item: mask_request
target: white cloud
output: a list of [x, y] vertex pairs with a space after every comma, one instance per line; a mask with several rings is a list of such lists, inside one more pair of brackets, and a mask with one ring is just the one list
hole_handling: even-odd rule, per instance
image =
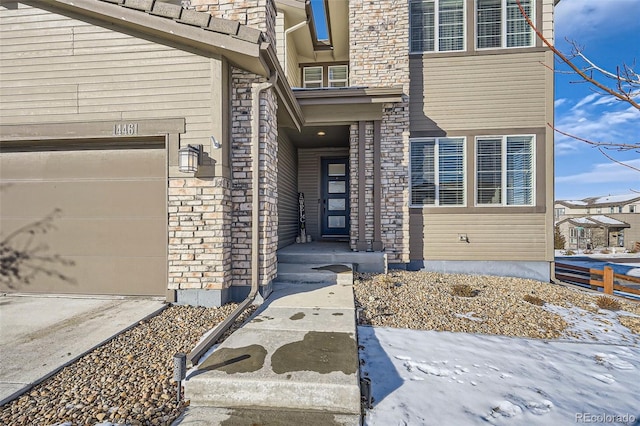
[[597, 93], [593, 93], [586, 96], [576, 103], [576, 104], [572, 109], [576, 110], [585, 105], [592, 103], [592, 101], [596, 100], [596, 99], [601, 96]]
[[[624, 102], [609, 102], [610, 98], [595, 94], [591, 94], [581, 99], [573, 108], [556, 116], [555, 128], [568, 134], [595, 142], [605, 142], [635, 144], [640, 143], [640, 111]], [[570, 137], [557, 133], [555, 134], [556, 155], [560, 156], [572, 153], [580, 149], [581, 145], [586, 146], [584, 143]]]
[[556, 107], [556, 108], [566, 103], [567, 102], [567, 98], [561, 98], [554, 101], [554, 107]]
[[593, 104], [594, 106], [603, 105], [608, 106], [615, 105], [621, 101], [614, 97], [615, 96], [607, 95], [609, 96], [604, 96], [599, 99], [595, 102]]
[[598, 37], [602, 31], [612, 32], [637, 23], [640, 19], [640, 8], [637, 0], [563, 0], [555, 7], [555, 20], [556, 36], [560, 39], [567, 37], [571, 39], [580, 38], [583, 42], [585, 37]]
[[[591, 170], [581, 173], [565, 176], [558, 176], [554, 179], [556, 183], [570, 183], [574, 184], [601, 183], [627, 183], [637, 186], [640, 179], [640, 172], [629, 168], [617, 163], [612, 162], [594, 164]], [[640, 168], [640, 159], [625, 161], [626, 164], [636, 168]]]

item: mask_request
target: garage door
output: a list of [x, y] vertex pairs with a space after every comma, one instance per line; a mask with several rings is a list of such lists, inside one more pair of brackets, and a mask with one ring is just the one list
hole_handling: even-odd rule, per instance
[[8, 149], [6, 145], [0, 154], [0, 228], [3, 240], [10, 238], [8, 245], [28, 257], [17, 263], [22, 280], [12, 283], [10, 289], [3, 278], [3, 291], [93, 294], [164, 295], [167, 281], [166, 232], [166, 204], [165, 151], [162, 144], [146, 145], [121, 144], [116, 145], [87, 143], [53, 150], [41, 147]]

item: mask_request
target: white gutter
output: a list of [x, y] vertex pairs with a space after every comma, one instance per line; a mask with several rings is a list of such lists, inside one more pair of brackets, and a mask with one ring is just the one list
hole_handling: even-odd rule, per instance
[[209, 349], [231, 326], [236, 320], [254, 301], [259, 289], [259, 246], [260, 240], [259, 236], [260, 212], [260, 190], [259, 186], [260, 166], [260, 94], [274, 85], [277, 80], [277, 73], [273, 71], [268, 82], [259, 83], [252, 86], [251, 148], [252, 158], [252, 218], [251, 287], [250, 293], [226, 319], [222, 322], [201, 342], [188, 354], [188, 361], [192, 366], [197, 364], [200, 359]]
[[283, 45], [284, 57], [284, 61], [283, 66], [286, 77], [288, 78], [287, 59], [288, 58], [287, 43], [289, 33], [290, 33], [308, 24], [309, 23], [309, 19], [306, 20], [301, 22], [289, 28], [284, 31], [284, 40]]

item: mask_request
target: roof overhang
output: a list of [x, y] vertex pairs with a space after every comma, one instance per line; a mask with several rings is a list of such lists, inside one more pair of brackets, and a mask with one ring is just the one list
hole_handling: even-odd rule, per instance
[[294, 90], [295, 96], [303, 111], [306, 124], [315, 125], [327, 124], [331, 125], [348, 124], [363, 120], [381, 120], [383, 111], [383, 103], [403, 102], [403, 90], [399, 85], [392, 87], [358, 87], [311, 89]]
[[605, 216], [610, 222], [604, 222], [597, 219], [597, 216], [582, 216], [580, 217], [567, 218], [557, 223], [559, 224], [564, 223], [568, 223], [576, 227], [589, 228], [612, 228], [619, 229], [628, 228], [632, 227], [628, 223], [621, 221]]
[[236, 22], [211, 17], [201, 12], [183, 9], [179, 6], [166, 3], [141, 0], [108, 0], [104, 1], [94, 0], [22, 0], [25, 4], [73, 17], [77, 16], [94, 20], [98, 24], [108, 27], [114, 27], [121, 31], [132, 31], [136, 36], [145, 35], [165, 44], [187, 48], [199, 54], [210, 57], [223, 56], [235, 66], [260, 75], [269, 75], [259, 60], [262, 36], [259, 30], [240, 25]]

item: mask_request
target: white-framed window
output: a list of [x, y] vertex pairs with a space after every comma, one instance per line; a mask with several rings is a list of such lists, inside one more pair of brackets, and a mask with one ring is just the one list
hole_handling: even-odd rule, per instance
[[515, 135], [513, 136], [489, 136], [476, 138], [476, 204], [480, 206], [534, 206], [535, 157], [534, 153], [535, 139], [533, 135]]
[[417, 207], [428, 206], [466, 206], [465, 181], [465, 137], [454, 138], [419, 138], [410, 140], [410, 172], [411, 206]]
[[556, 221], [559, 220], [560, 217], [565, 215], [565, 208], [555, 208], [555, 219]]
[[414, 53], [423, 52], [461, 51], [465, 49], [465, 0], [410, 0], [409, 6], [410, 10], [410, 52]]
[[635, 213], [636, 211], [636, 206], [634, 205], [629, 205], [629, 213]]
[[348, 65], [334, 65], [332, 66], [328, 66], [328, 87], [348, 87]]
[[323, 87], [323, 66], [315, 66], [313, 67], [303, 67], [303, 88], [319, 88]]
[[[533, 47], [535, 38], [533, 30], [529, 27], [525, 19], [522, 15], [515, 0], [476, 0], [476, 45], [477, 49], [511, 48], [516, 47]], [[519, 0], [528, 16], [534, 21], [535, 0]]]

